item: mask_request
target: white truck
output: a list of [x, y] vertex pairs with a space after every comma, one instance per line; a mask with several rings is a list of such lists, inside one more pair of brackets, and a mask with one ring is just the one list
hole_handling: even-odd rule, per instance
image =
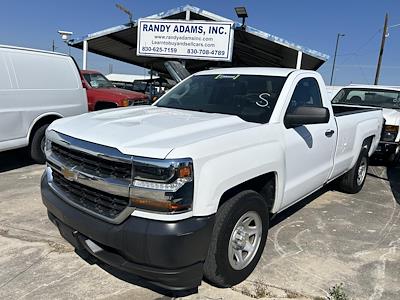
[[386, 158], [388, 162], [394, 165], [400, 160], [400, 133], [399, 129], [400, 123], [400, 87], [396, 87], [373, 85], [355, 85], [351, 84], [336, 91], [332, 96], [332, 103], [337, 104], [364, 107], [374, 107], [383, 108], [384, 126], [380, 142], [375, 153], [377, 157], [381, 157]]
[[41, 182], [42, 199], [48, 210], [49, 218], [59, 229], [62, 236], [73, 245], [81, 256], [136, 275], [168, 290], [183, 290], [197, 288], [204, 276], [217, 286], [228, 287], [243, 281], [254, 269], [264, 249], [271, 217], [337, 178], [339, 190], [356, 194], [362, 187], [366, 177], [369, 157], [375, 150], [379, 142], [383, 120], [381, 109], [332, 106], [320, 74], [312, 71], [270, 68], [232, 68], [199, 72], [181, 82], [153, 105], [97, 112], [56, 121], [48, 128], [46, 145], [47, 167]]

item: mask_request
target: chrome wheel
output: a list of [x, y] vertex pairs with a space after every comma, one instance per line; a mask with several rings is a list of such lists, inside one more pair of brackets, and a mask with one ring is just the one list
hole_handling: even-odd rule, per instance
[[363, 182], [366, 176], [368, 164], [367, 163], [367, 159], [364, 155], [364, 157], [362, 157], [359, 167], [357, 171], [357, 184], [358, 186], [362, 185]]
[[235, 226], [232, 232], [229, 243], [228, 250], [228, 254], [229, 262], [232, 268], [236, 270], [241, 270], [245, 268], [253, 259], [256, 254], [260, 244], [262, 233], [262, 222], [260, 217], [258, 213], [254, 211], [250, 211], [245, 213], [238, 221]]

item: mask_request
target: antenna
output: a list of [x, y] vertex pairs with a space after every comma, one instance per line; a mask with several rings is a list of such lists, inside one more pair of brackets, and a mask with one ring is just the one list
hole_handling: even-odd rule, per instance
[[131, 24], [133, 23], [132, 19], [133, 15], [130, 10], [129, 10], [122, 5], [118, 3], [117, 2], [115, 6], [120, 10], [129, 16], [129, 23]]

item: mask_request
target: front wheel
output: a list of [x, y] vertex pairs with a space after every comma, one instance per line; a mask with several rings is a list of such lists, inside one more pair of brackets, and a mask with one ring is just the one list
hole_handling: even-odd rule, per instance
[[368, 150], [364, 148], [361, 151], [357, 161], [355, 165], [348, 172], [338, 179], [338, 189], [343, 192], [353, 194], [358, 193], [362, 188], [364, 184], [367, 174], [369, 161], [368, 154]]
[[269, 223], [269, 217], [268, 208], [265, 201], [261, 195], [253, 191], [244, 191], [231, 198], [221, 205], [217, 213], [216, 219], [208, 253], [204, 266], [204, 274], [207, 279], [216, 285], [222, 287], [229, 287], [239, 283], [249, 276], [256, 266], [261, 256], [265, 245]]
[[46, 160], [45, 155], [45, 132], [49, 124], [47, 124], [38, 128], [33, 134], [30, 145], [30, 154], [32, 159], [36, 162], [40, 164], [44, 164]]

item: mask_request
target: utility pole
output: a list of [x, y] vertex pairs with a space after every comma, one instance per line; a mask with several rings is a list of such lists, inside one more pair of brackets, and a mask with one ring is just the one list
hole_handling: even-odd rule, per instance
[[344, 34], [338, 33], [337, 36], [336, 44], [335, 49], [333, 64], [332, 69], [330, 81], [330, 85], [334, 84], [333, 83], [333, 79], [335, 66], [337, 53], [339, 41], [340, 37], [344, 37], [346, 35]]
[[384, 50], [385, 42], [388, 35], [388, 14], [386, 13], [385, 17], [384, 26], [383, 30], [381, 43], [378, 60], [375, 78], [374, 85], [377, 85], [379, 81], [379, 77], [380, 73], [382, 58]]

